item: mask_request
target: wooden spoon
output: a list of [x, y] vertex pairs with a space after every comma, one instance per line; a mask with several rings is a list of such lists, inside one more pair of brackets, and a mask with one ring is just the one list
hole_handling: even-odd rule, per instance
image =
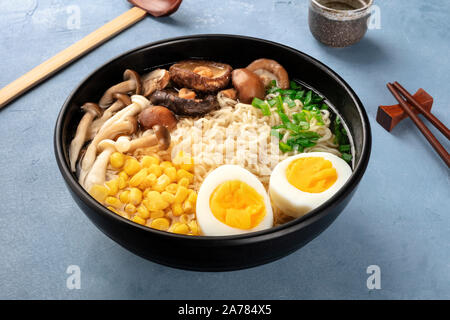
[[155, 17], [169, 16], [177, 10], [183, 0], [127, 0], [136, 6], [126, 12], [88, 35], [74, 44], [60, 52], [22, 76], [0, 90], [0, 109], [28, 90], [54, 74], [61, 69], [127, 28], [144, 18], [148, 13]]

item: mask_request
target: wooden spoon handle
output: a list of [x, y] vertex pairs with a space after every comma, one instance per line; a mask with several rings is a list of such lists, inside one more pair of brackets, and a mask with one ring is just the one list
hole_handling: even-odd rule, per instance
[[14, 81], [0, 90], [0, 109], [19, 96], [39, 83], [101, 44], [130, 26], [144, 18], [148, 12], [137, 7], [134, 7], [101, 27], [69, 47], [65, 49]]

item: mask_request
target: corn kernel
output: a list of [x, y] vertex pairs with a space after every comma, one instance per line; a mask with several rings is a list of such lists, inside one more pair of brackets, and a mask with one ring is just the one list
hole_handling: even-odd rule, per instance
[[186, 223], [186, 224], [190, 222], [191, 219], [188, 214], [182, 214], [179, 219], [180, 222], [185, 223]]
[[173, 183], [171, 184], [170, 184], [165, 188], [165, 192], [166, 191], [170, 193], [175, 194], [178, 189], [178, 185]]
[[125, 160], [125, 156], [121, 153], [119, 152], [115, 152], [111, 154], [110, 159], [110, 163], [112, 167], [116, 169], [120, 169], [124, 164]]
[[121, 190], [127, 187], [127, 178], [126, 180], [123, 176], [119, 176], [118, 179], [118, 186], [120, 190]]
[[127, 204], [125, 203], [129, 203], [129, 199], [130, 191], [128, 190], [124, 190], [126, 191], [122, 191], [119, 195], [119, 198], [121, 202]]
[[105, 204], [109, 206], [111, 206], [115, 208], [119, 208], [123, 205], [119, 199], [114, 197], [108, 196], [105, 200]]
[[189, 229], [188, 225], [187, 225], [184, 223], [176, 223], [169, 229], [171, 229], [170, 231], [174, 233], [181, 234], [188, 234], [190, 230]]
[[160, 166], [155, 164], [151, 164], [148, 168], [148, 173], [150, 174], [152, 173], [156, 175], [156, 177], [158, 177], [162, 174], [163, 170]]
[[142, 199], [142, 191], [137, 188], [132, 188], [131, 187], [129, 196], [130, 202], [131, 204], [137, 205], [141, 203]]
[[171, 208], [172, 210], [172, 214], [175, 216], [181, 216], [183, 213], [183, 211], [181, 203], [174, 203]]
[[120, 215], [118, 211], [113, 207], [111, 206], [109, 206], [106, 208], [113, 212], [119, 215]]
[[91, 196], [99, 202], [102, 203], [104, 202], [108, 195], [108, 190], [105, 186], [97, 185], [93, 185], [89, 192]]
[[157, 178], [155, 174], [153, 173], [149, 174], [148, 174], [143, 181], [139, 186], [139, 187], [141, 190], [149, 188], [156, 182]]
[[141, 160], [141, 164], [143, 167], [148, 168], [151, 164], [159, 165], [159, 159], [155, 157], [151, 156], [144, 156]]
[[120, 213], [119, 211], [119, 215], [129, 220], [131, 219], [130, 213], [129, 215], [127, 212], [121, 211]]
[[163, 200], [169, 203], [170, 204], [174, 203], [175, 199], [175, 196], [173, 194], [166, 191], [163, 191], [161, 194]]
[[175, 202], [177, 203], [181, 203], [185, 200], [188, 195], [188, 189], [186, 187], [180, 186], [179, 187], [175, 195]]
[[142, 225], [145, 225], [146, 220], [141, 217], [137, 215], [134, 215], [132, 219], [131, 219], [132, 221]]
[[127, 204], [124, 209], [125, 211], [126, 212], [132, 214], [136, 212], [136, 207], [132, 204]]
[[108, 189], [108, 195], [113, 196], [117, 194], [119, 190], [119, 180], [118, 178], [109, 181], [105, 183]]
[[140, 169], [141, 171], [141, 166], [139, 162], [135, 159], [134, 158], [130, 158], [125, 161], [124, 168], [123, 168], [126, 173], [130, 176], [136, 174]]
[[129, 178], [129, 176], [125, 171], [120, 171], [122, 172], [119, 172], [118, 176], [120, 177], [118, 178], [123, 178], [126, 182]]
[[196, 221], [194, 220], [193, 220], [189, 222], [188, 225], [190, 229], [192, 234], [194, 235], [198, 235], [200, 234], [200, 230]]
[[160, 192], [164, 191], [166, 187], [171, 183], [170, 179], [166, 174], [162, 174], [157, 180], [155, 184], [153, 186], [153, 190]]
[[183, 178], [188, 178], [190, 183], [194, 182], [193, 181], [194, 175], [191, 173], [183, 169], [181, 169], [177, 171], [177, 179], [178, 181], [182, 179]]
[[187, 178], [181, 178], [178, 182], [179, 185], [184, 187], [188, 187], [189, 185], [189, 179]]
[[194, 167], [194, 162], [193, 158], [186, 154], [182, 151], [181, 150], [173, 160], [173, 163], [177, 168], [192, 172]]
[[195, 204], [197, 199], [197, 193], [193, 190], [189, 190], [189, 195], [187, 200], [191, 202], [193, 204]]
[[164, 174], [166, 174], [170, 179], [173, 182], [177, 180], [177, 169], [172, 166], [165, 169], [164, 170]]
[[132, 187], [136, 187], [140, 185], [145, 179], [147, 176], [147, 168], [143, 168], [138, 172], [130, 179], [129, 184]]
[[189, 201], [185, 201], [182, 206], [183, 212], [187, 214], [189, 214], [193, 212], [194, 210], [192, 203]]
[[162, 210], [156, 210], [158, 211], [154, 211], [150, 212], [150, 218], [154, 219], [161, 218], [165, 216], [165, 212]]
[[169, 161], [164, 161], [160, 163], [160, 167], [164, 170], [168, 168], [173, 167], [172, 163]]
[[140, 205], [137, 209], [137, 214], [141, 217], [145, 219], [148, 219], [150, 217], [150, 213], [147, 208], [143, 205]]
[[153, 220], [151, 224], [151, 227], [159, 230], [163, 230], [164, 231], [168, 229], [170, 224], [169, 220], [165, 218], [158, 218], [154, 220]]
[[144, 204], [150, 212], [151, 211], [163, 210], [169, 206], [169, 203], [163, 200], [162, 196], [159, 192], [155, 191], [150, 191], [147, 196], [146, 200]]

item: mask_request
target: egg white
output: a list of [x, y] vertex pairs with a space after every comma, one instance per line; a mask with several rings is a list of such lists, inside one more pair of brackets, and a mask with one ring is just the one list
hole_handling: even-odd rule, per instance
[[[223, 165], [210, 172], [201, 185], [198, 194], [196, 208], [196, 218], [202, 233], [207, 236], [218, 236], [242, 234], [252, 232], [263, 230], [273, 226], [273, 214], [270, 199], [263, 185], [255, 175], [240, 166], [234, 165]], [[251, 229], [242, 229], [230, 227], [217, 219], [212, 212], [210, 208], [210, 201], [211, 195], [218, 186], [223, 183], [232, 180], [238, 180], [247, 184], [263, 197], [266, 211], [266, 215], [258, 225]]]
[[[289, 157], [278, 164], [274, 169], [270, 177], [269, 192], [273, 205], [279, 209], [285, 214], [297, 218], [318, 207], [329, 199], [344, 185], [351, 175], [352, 171], [349, 165], [342, 159], [330, 153], [324, 152], [312, 152], [308, 153], [304, 153]], [[288, 182], [286, 175], [286, 170], [290, 164], [297, 159], [306, 157], [321, 157], [331, 162], [336, 171], [338, 176], [336, 182], [329, 188], [323, 192], [319, 193], [312, 193], [301, 191]]]

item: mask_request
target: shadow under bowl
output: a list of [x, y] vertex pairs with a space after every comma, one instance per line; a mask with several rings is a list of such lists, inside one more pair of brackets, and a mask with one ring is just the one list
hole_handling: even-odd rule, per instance
[[[292, 48], [265, 40], [233, 35], [196, 35], [164, 40], [146, 45], [123, 54], [97, 69], [80, 84], [68, 97], [61, 110], [57, 120], [54, 135], [54, 150], [59, 169], [74, 200], [90, 220], [111, 239], [132, 252], [151, 261], [178, 268], [207, 271], [219, 271], [239, 269], [263, 264], [280, 258], [300, 248], [316, 237], [332, 223], [349, 202], [367, 166], [371, 149], [371, 135], [369, 122], [363, 106], [356, 94], [342, 78], [322, 63], [307, 55]], [[114, 84], [120, 82], [124, 70], [130, 68], [141, 74], [158, 66], [167, 65], [189, 58], [200, 58], [228, 63], [236, 68], [244, 67], [254, 60], [262, 57], [274, 59], [284, 66], [291, 78], [307, 84], [326, 97], [336, 108], [347, 124], [354, 143], [354, 170], [349, 180], [331, 199], [302, 217], [271, 229], [242, 235], [213, 237], [180, 235], [152, 229], [135, 223], [111, 212], [91, 197], [79, 184], [76, 177], [70, 170], [68, 149], [81, 116], [80, 106], [89, 101], [98, 101], [105, 90]]]

